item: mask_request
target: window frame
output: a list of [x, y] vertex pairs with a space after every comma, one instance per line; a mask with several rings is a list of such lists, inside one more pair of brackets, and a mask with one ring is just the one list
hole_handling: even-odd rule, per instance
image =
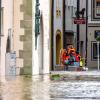
[[[96, 0], [92, 0], [91, 7], [92, 11], [91, 9], [91, 13], [92, 17], [91, 15], [92, 19], [90, 20], [95, 21], [96, 21], [100, 20], [100, 13], [98, 17], [96, 14]], [[100, 10], [100, 7], [99, 8]]]
[[[97, 61], [98, 60], [98, 57], [95, 57], [95, 54], [94, 54], [94, 48], [93, 47], [94, 47], [94, 44], [97, 44], [97, 41], [91, 41], [91, 59], [92, 61]], [[99, 49], [100, 49], [100, 43], [99, 43]], [[97, 48], [96, 48], [96, 51], [97, 51]], [[98, 47], [96, 46], [96, 47]], [[100, 52], [99, 52], [100, 53]], [[99, 55], [100, 55], [100, 54]], [[100, 58], [100, 57], [99, 58]]]

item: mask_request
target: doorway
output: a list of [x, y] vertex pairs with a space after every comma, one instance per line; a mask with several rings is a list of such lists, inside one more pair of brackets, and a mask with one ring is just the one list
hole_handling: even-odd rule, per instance
[[59, 55], [61, 48], [61, 34], [57, 34], [56, 37], [56, 63], [58, 66], [59, 62]]
[[65, 32], [63, 38], [64, 36], [63, 43], [64, 49], [67, 49], [68, 44], [69, 45], [73, 45], [74, 47], [74, 32], [72, 30], [71, 32], [69, 31], [67, 32]]

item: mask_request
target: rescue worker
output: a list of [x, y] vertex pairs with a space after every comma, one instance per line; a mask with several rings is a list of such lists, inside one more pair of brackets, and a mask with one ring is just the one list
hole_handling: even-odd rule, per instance
[[79, 62], [80, 60], [80, 55], [78, 51], [76, 51], [76, 55], [75, 58], [76, 62]]
[[80, 57], [80, 66], [81, 70], [83, 66], [83, 61], [81, 55]]
[[67, 50], [69, 55], [70, 54], [73, 52], [75, 52], [75, 48], [74, 50], [73, 46], [69, 46]]
[[78, 52], [77, 56], [79, 60], [78, 59], [79, 65], [79, 67], [82, 72], [83, 68], [83, 60], [80, 54]]
[[[79, 51], [76, 51], [75, 62], [76, 60], [76, 67], [77, 65], [76, 71], [81, 71], [82, 69], [80, 66], [80, 61], [81, 63], [80, 59], [81, 55], [80, 57]], [[82, 63], [81, 64], [82, 66]]]
[[67, 52], [66, 53], [66, 58], [64, 62], [64, 69], [65, 71], [68, 70], [69, 60], [69, 56]]

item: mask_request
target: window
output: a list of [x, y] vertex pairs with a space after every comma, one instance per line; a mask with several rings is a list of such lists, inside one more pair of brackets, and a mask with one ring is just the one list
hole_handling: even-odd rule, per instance
[[[97, 52], [98, 54], [97, 49], [97, 42], [92, 42], [92, 60], [97, 60], [98, 56], [98, 55]], [[99, 44], [99, 52], [100, 50], [100, 42]], [[100, 51], [99, 54], [100, 56]]]
[[96, 0], [96, 4], [95, 2], [96, 8], [96, 16], [100, 16], [100, 0]]
[[100, 30], [95, 30], [94, 34], [94, 38], [97, 38], [97, 36], [100, 36]]
[[92, 0], [92, 14], [93, 12], [92, 16], [93, 14], [93, 19], [100, 19], [100, 0]]

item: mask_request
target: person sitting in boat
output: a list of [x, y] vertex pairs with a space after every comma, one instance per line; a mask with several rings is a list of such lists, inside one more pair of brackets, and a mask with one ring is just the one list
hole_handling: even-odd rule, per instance
[[75, 52], [75, 50], [72, 45], [67, 48], [68, 54], [72, 54], [70, 53]]
[[64, 63], [65, 67], [64, 65], [64, 70], [68, 70], [69, 61], [69, 57], [70, 57], [68, 53], [66, 51], [66, 60], [65, 58]]

